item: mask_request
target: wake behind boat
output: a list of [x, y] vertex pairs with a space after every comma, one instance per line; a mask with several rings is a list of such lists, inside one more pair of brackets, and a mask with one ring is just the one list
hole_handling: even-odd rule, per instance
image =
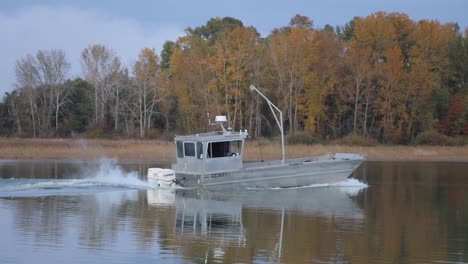
[[[296, 187], [317, 184], [331, 184], [345, 180], [365, 159], [364, 155], [352, 153], [334, 153], [321, 156], [290, 159], [285, 159], [284, 150], [284, 139], [282, 119], [282, 112], [252, 85], [251, 90], [258, 92], [268, 103], [274, 115], [281, 132], [282, 146], [282, 160], [246, 163], [243, 162], [244, 143], [248, 135], [247, 130], [238, 132], [231, 129], [225, 129], [223, 125], [227, 120], [225, 116], [217, 116], [215, 120], [221, 127], [223, 131], [212, 132], [175, 137], [176, 155], [176, 163], [172, 165], [172, 169], [150, 168], [147, 175], [148, 181], [156, 186], [167, 187], [207, 188], [214, 189], [237, 188], [247, 188]], [[278, 120], [274, 108], [280, 115]]]

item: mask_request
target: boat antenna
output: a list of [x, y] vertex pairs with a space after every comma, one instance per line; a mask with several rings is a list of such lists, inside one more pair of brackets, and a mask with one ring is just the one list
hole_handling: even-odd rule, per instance
[[256, 136], [259, 148], [260, 155], [261, 161], [261, 162], [265, 161], [263, 160], [263, 156], [261, 146], [260, 137], [258, 136], [257, 138]]
[[[286, 163], [285, 162], [285, 154], [284, 137], [283, 122], [282, 111], [274, 104], [262, 93], [254, 86], [250, 84], [250, 90], [256, 92], [266, 100], [268, 104], [278, 126], [281, 133], [282, 154], [282, 164]], [[277, 111], [279, 114], [279, 118], [278, 120]]]

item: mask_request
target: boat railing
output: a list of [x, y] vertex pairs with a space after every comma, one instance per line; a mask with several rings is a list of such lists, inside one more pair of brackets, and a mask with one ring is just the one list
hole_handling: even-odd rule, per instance
[[176, 141], [181, 140], [193, 140], [199, 137], [205, 137], [203, 138], [209, 137], [213, 137], [213, 138], [217, 137], [216, 140], [220, 140], [223, 139], [218, 136], [222, 136], [226, 138], [239, 137], [244, 138], [248, 137], [248, 133], [247, 130], [241, 131], [231, 131], [227, 130], [225, 131], [214, 131], [210, 132], [198, 133], [190, 135], [176, 135], [175, 138]]
[[315, 162], [326, 161], [330, 160], [330, 156], [328, 155], [322, 155], [324, 156], [305, 157], [289, 159], [286, 160], [286, 164], [284, 164], [282, 160], [262, 161], [251, 162], [247, 162], [243, 164], [243, 169], [252, 169], [254, 168], [265, 167], [282, 166], [287, 165], [289, 166], [302, 164], [310, 162]]

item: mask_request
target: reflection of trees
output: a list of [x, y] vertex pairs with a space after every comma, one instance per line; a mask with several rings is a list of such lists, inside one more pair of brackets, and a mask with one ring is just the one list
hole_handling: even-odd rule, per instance
[[[172, 208], [168, 207], [148, 208], [146, 193], [144, 192], [130, 191], [132, 192], [113, 193], [109, 193], [110, 199], [106, 199], [106, 194], [87, 196], [83, 198], [89, 200], [85, 203], [90, 205], [86, 207], [81, 206], [79, 214], [81, 218], [80, 225], [80, 243], [92, 249], [103, 249], [118, 240], [122, 231], [129, 230], [141, 250], [149, 250], [156, 241], [160, 242], [160, 247], [164, 248], [166, 241], [170, 241], [173, 233], [172, 224], [174, 221], [174, 213]], [[167, 229], [161, 228], [161, 226], [167, 227]], [[129, 246], [133, 245], [130, 242]]]
[[136, 239], [140, 247], [144, 247], [148, 248], [157, 240], [161, 248], [167, 249], [171, 240], [173, 240], [174, 228], [174, 216], [175, 212], [174, 208], [166, 206], [155, 207], [151, 207], [148, 205], [146, 192], [138, 192], [138, 199], [136, 203], [130, 205], [130, 214], [134, 220], [131, 227], [132, 231], [136, 236]]
[[176, 229], [176, 237], [180, 253], [188, 260], [198, 260], [195, 262], [204, 262], [206, 258], [209, 263], [213, 262], [226, 263], [251, 263], [259, 260], [275, 262], [279, 260], [283, 263], [302, 263], [317, 260], [328, 260], [332, 258], [336, 260], [344, 260], [346, 255], [344, 250], [347, 242], [345, 230], [352, 230], [357, 225], [362, 226], [362, 220], [348, 220], [339, 218], [309, 215], [305, 213], [290, 212], [286, 211], [283, 229], [283, 237], [281, 253], [281, 258], [279, 259], [280, 254], [281, 210], [263, 210], [243, 208], [242, 213], [242, 222], [245, 238], [244, 244], [232, 239], [226, 240], [222, 238], [222, 234], [218, 237], [214, 237], [182, 235]]
[[[343, 259], [342, 254], [336, 254], [337, 250], [341, 253], [344, 246], [344, 234], [343, 230], [352, 229], [353, 225], [363, 222], [359, 216], [355, 223], [348, 220], [353, 218], [356, 207], [339, 205], [335, 208], [319, 208], [313, 202], [302, 199], [272, 202], [274, 197], [268, 195], [279, 195], [274, 192], [249, 192], [246, 197], [229, 194], [201, 196], [194, 198], [176, 197], [177, 217], [175, 235], [180, 254], [188, 260], [228, 263], [239, 262], [249, 263], [259, 261], [294, 263], [302, 263], [307, 260], [328, 259], [333, 256], [337, 259]], [[345, 193], [337, 193], [333, 190], [321, 189], [318, 193], [325, 195], [325, 199], [329, 199], [349, 205], [353, 205]], [[308, 193], [310, 197], [319, 198], [313, 193], [299, 191], [286, 193], [282, 192], [282, 199], [304, 197]], [[258, 201], [264, 201], [270, 198], [266, 209], [258, 205]], [[201, 223], [195, 224], [195, 219], [204, 219], [209, 222], [205, 225]], [[289, 209], [281, 210], [283, 204], [297, 209]], [[313, 203], [311, 206], [300, 205], [297, 203]], [[214, 227], [211, 219], [217, 219]], [[193, 218], [194, 212], [198, 212], [197, 216]], [[178, 198], [184, 201], [177, 203]], [[222, 229], [215, 232], [216, 227]], [[192, 209], [186, 211], [186, 206]], [[243, 207], [244, 202], [249, 205]], [[252, 202], [251, 198], [258, 200]], [[236, 235], [233, 230], [238, 230]], [[347, 219], [345, 213], [349, 213]], [[283, 226], [281, 223], [284, 216]], [[205, 206], [200, 206], [204, 202]], [[325, 203], [331, 205], [335, 203]], [[224, 205], [222, 209], [220, 204]], [[278, 206], [274, 207], [277, 202]]]
[[58, 161], [43, 162], [39, 161], [31, 161], [23, 162], [19, 162], [5, 162], [0, 165], [0, 175], [5, 177], [12, 177], [13, 174], [15, 178], [25, 178], [48, 179], [61, 179], [65, 177], [76, 173], [78, 169], [78, 166], [69, 166], [74, 164]]
[[[438, 259], [458, 261], [452, 253], [458, 248], [463, 248], [462, 253], [468, 248], [466, 239], [455, 239], [460, 236], [465, 237], [468, 231], [466, 224], [468, 215], [458, 214], [468, 208], [468, 197], [465, 193], [466, 188], [456, 186], [466, 185], [467, 180], [455, 175], [463, 175], [467, 165], [436, 163], [383, 163], [375, 164], [366, 164], [369, 174], [367, 178], [371, 186], [365, 194], [357, 197], [356, 201], [365, 209], [367, 217], [361, 231], [349, 237], [352, 242], [348, 244], [347, 251], [360, 258], [350, 260], [371, 263], [378, 259], [393, 260], [398, 263], [402, 263], [415, 261], [424, 262], [436, 254]], [[450, 198], [454, 193], [459, 204], [454, 208]], [[468, 257], [462, 256], [465, 261]]]
[[[468, 197], [465, 192], [468, 181], [464, 176], [467, 164], [411, 163], [372, 163], [367, 165], [367, 179], [371, 187], [351, 199], [366, 211], [363, 219], [339, 215], [323, 216], [314, 212], [308, 213], [291, 212], [286, 209], [281, 257], [280, 261], [284, 263], [296, 263], [326, 261], [348, 261], [354, 263], [372, 263], [392, 260], [396, 263], [417, 262], [425, 262], [435, 258], [450, 261], [466, 261], [468, 257], [454, 253], [468, 251], [468, 241], [465, 236], [468, 232]], [[242, 221], [245, 237], [245, 243], [239, 244], [234, 241], [213, 242], [205, 237], [195, 237], [180, 239], [178, 244], [182, 249], [181, 253], [189, 260], [208, 258], [209, 262], [253, 262], [257, 260], [276, 261], [279, 254], [278, 248], [281, 226], [281, 210], [260, 210], [253, 208], [243, 208], [242, 213]]]
[[[148, 251], [156, 242], [160, 248], [182, 255], [189, 261], [202, 262], [206, 259], [217, 262], [251, 262], [257, 259], [276, 261], [278, 254], [278, 246], [281, 229], [281, 211], [275, 210], [241, 209], [241, 218], [217, 214], [211, 216], [212, 221], [211, 233], [189, 232], [192, 227], [182, 232], [175, 218], [178, 214], [173, 206], [156, 206], [148, 205], [146, 192], [123, 192], [121, 193], [106, 193], [83, 196], [56, 196], [32, 198], [23, 198], [14, 200], [16, 212], [15, 216], [17, 228], [25, 237], [35, 237], [37, 245], [47, 241], [59, 245], [64, 244], [64, 235], [73, 228], [77, 229], [79, 246], [91, 250], [104, 250], [111, 247], [119, 240], [122, 232], [129, 231], [138, 246], [138, 250]], [[291, 263], [304, 261], [304, 255], [311, 259], [325, 249], [333, 250], [329, 243], [323, 244], [327, 230], [332, 230], [337, 224], [325, 217], [315, 217], [310, 215], [290, 213], [286, 212], [285, 216], [282, 261]], [[234, 230], [245, 233], [235, 235]], [[315, 244], [323, 246], [309, 248]], [[335, 238], [330, 238], [330, 244]]]
[[73, 197], [66, 197], [50, 196], [52, 197], [40, 198], [19, 198], [10, 201], [14, 204], [14, 222], [17, 230], [24, 236], [34, 238], [37, 244], [41, 244], [47, 242], [58, 245], [63, 244], [63, 235], [66, 228], [65, 226], [73, 210], [78, 207], [79, 202]]
[[[436, 256], [441, 260], [466, 262], [468, 257], [454, 252], [466, 252], [468, 248], [468, 224], [468, 196], [465, 191], [468, 179], [457, 175], [463, 175], [467, 165], [454, 163], [449, 166], [435, 163], [420, 164], [410, 163], [367, 163], [365, 169], [370, 187], [351, 199], [364, 213], [364, 217], [355, 217], [328, 209], [325, 215], [315, 211], [285, 209], [283, 227], [281, 223], [282, 213], [281, 208], [250, 206], [231, 200], [232, 196], [208, 197], [188, 197], [196, 202], [205, 199], [206, 204], [184, 203], [190, 210], [185, 213], [185, 227], [181, 226], [182, 211], [177, 199], [186, 197], [175, 196], [177, 204], [149, 204], [147, 191], [114, 192], [80, 196], [57, 196], [9, 199], [4, 201], [13, 205], [15, 226], [20, 236], [33, 238], [37, 245], [65, 245], [68, 239], [76, 239], [80, 247], [90, 250], [105, 250], [117, 244], [123, 244], [143, 254], [153, 254], [154, 246], [169, 254], [179, 256], [190, 262], [269, 262], [279, 261], [283, 263], [296, 263], [329, 261], [334, 262], [371, 263], [387, 261], [396, 263], [425, 262]], [[72, 238], [64, 236], [76, 230], [77, 238]], [[279, 238], [283, 229], [281, 252]], [[302, 199], [299, 203], [313, 202]], [[208, 221], [204, 226], [201, 221]]]
[[[116, 217], [121, 208], [119, 205], [103, 203], [101, 199], [105, 199], [105, 194], [100, 194], [98, 195], [81, 197], [81, 205], [78, 209], [79, 227], [79, 236], [80, 246], [94, 250], [103, 249], [107, 246], [106, 244], [111, 243], [118, 237], [119, 227], [125, 224], [125, 219], [118, 217]], [[123, 200], [123, 204], [127, 203]]]
[[64, 244], [64, 236], [72, 229], [77, 229], [79, 245], [90, 250], [105, 249], [117, 241], [122, 231], [130, 230], [141, 248], [148, 248], [159, 238], [162, 247], [169, 241], [173, 240], [174, 209], [170, 207], [153, 207], [149, 210], [145, 192], [129, 191], [131, 192], [116, 192], [100, 193], [93, 195], [32, 197], [9, 199], [9, 203], [13, 205], [15, 226], [19, 233], [24, 237], [34, 238], [36, 244], [41, 244], [45, 241], [59, 245]]

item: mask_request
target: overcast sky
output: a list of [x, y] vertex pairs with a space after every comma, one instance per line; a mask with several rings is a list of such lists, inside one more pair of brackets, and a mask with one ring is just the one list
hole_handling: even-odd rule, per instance
[[138, 1], [118, 0], [78, 0], [74, 1], [54, 0], [37, 1], [29, 0], [0, 0], [0, 98], [14, 87], [15, 79], [14, 69], [16, 60], [28, 54], [34, 54], [40, 49], [63, 49], [73, 66], [68, 78], [77, 77], [81, 72], [79, 53], [90, 44], [104, 44], [114, 50], [126, 65], [130, 65], [135, 59], [140, 49], [144, 47], [153, 47], [159, 54], [162, 44], [167, 40], [175, 40], [184, 34], [184, 28], [204, 25], [209, 18], [229, 16], [239, 19], [247, 26], [253, 26], [265, 37], [272, 29], [286, 25], [295, 14], [305, 15], [312, 19], [316, 27], [322, 27], [327, 24], [336, 25], [343, 25], [355, 16], [366, 16], [376, 11], [397, 12], [405, 12], [412, 20], [429, 19], [436, 19], [443, 23], [456, 22], [463, 28], [468, 27], [468, 0], [320, 0], [291, 0], [287, 1], [239, 0], [224, 1], [218, 0], [180, 0], [176, 1], [162, 0], [142, 0]]

